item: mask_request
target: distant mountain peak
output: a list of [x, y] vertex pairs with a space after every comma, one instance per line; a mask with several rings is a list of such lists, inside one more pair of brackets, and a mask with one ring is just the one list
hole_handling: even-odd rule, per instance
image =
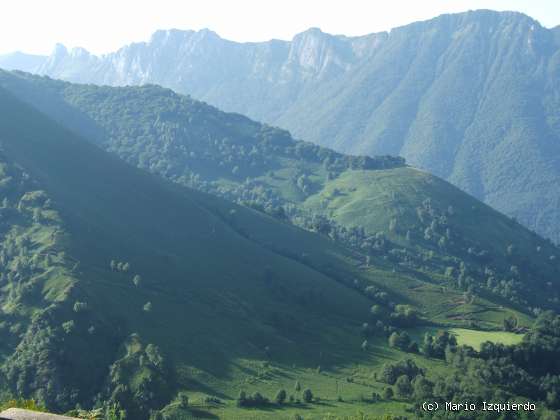
[[171, 40], [175, 41], [183, 41], [188, 38], [209, 39], [221, 39], [221, 37], [215, 32], [207, 28], [205, 28], [198, 30], [184, 30], [173, 28], [172, 29], [158, 30], [152, 34], [150, 39], [149, 44], [167, 42]]
[[56, 43], [54, 48], [51, 54], [51, 57], [59, 57], [68, 55], [68, 50], [66, 46], [60, 43]]

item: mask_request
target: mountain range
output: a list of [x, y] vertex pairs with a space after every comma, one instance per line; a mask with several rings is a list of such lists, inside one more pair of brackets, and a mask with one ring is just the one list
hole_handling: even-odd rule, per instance
[[[80, 413], [73, 407], [121, 407], [134, 419], [189, 417], [247, 418], [247, 406], [259, 418], [279, 418], [307, 410], [317, 416], [345, 415], [360, 407], [372, 414], [405, 413], [407, 402], [389, 397], [375, 404], [387, 384], [394, 385], [396, 379], [384, 372], [402, 368], [403, 352], [407, 353], [406, 371], [434, 389], [448, 389], [441, 369], [448, 375], [461, 368], [442, 360], [442, 345], [457, 346], [446, 334], [431, 338], [437, 328], [461, 334], [481, 334], [491, 340], [519, 340], [520, 335], [495, 331], [506, 324], [510, 330], [527, 331], [534, 317], [559, 306], [557, 247], [444, 181], [405, 164], [402, 158], [350, 156], [291, 138], [289, 133], [210, 106], [156, 85], [118, 88], [75, 84], [27, 74], [0, 71], [0, 241], [0, 394], [30, 397], [54, 411]], [[541, 398], [547, 384], [512, 394]], [[508, 382], [476, 385], [480, 392], [495, 393]], [[292, 399], [269, 400], [279, 388], [289, 391]], [[461, 381], [477, 381], [481, 373], [474, 369]], [[539, 385], [541, 372], [527, 371]], [[426, 332], [420, 356], [418, 344]]]
[[[526, 226], [528, 220], [508, 216], [495, 209], [503, 202], [486, 204], [431, 171], [481, 195], [489, 185], [509, 191], [514, 205], [545, 220], [556, 220], [556, 58], [558, 29], [545, 29], [523, 14], [482, 11], [444, 16], [384, 33], [352, 38], [309, 30], [290, 41], [238, 44], [221, 39], [210, 31], [159, 31], [148, 41], [101, 57], [59, 46], [50, 58], [16, 53], [1, 58], [0, 92], [0, 411], [12, 407], [59, 412], [73, 417], [104, 420], [263, 419], [320, 419], [423, 418], [422, 402], [496, 401], [537, 405], [511, 418], [556, 418], [560, 409], [560, 247]], [[435, 413], [446, 418], [479, 418], [479, 412]]]
[[402, 155], [411, 164], [440, 176], [495, 208], [517, 219], [530, 228], [556, 241], [560, 239], [560, 191], [555, 187], [560, 180], [560, 134], [557, 115], [559, 91], [560, 29], [546, 29], [536, 21], [520, 13], [482, 10], [438, 17], [380, 33], [357, 37], [333, 36], [314, 28], [297, 35], [290, 41], [275, 40], [257, 43], [238, 43], [225, 40], [210, 30], [192, 31], [171, 30], [155, 32], [149, 42], [132, 44], [110, 54], [95, 56], [80, 48], [69, 51], [59, 44], [49, 57], [23, 59], [21, 54], [0, 58], [0, 66], [25, 70], [75, 82], [121, 86], [157, 83], [224, 109], [245, 114], [252, 118], [288, 129], [297, 137], [347, 153]]

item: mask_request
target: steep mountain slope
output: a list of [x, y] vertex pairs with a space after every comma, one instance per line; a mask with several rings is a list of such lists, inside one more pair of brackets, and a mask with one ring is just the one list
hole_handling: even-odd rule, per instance
[[[258, 391], [269, 395], [300, 380], [325, 402], [313, 404], [291, 403], [284, 407], [272, 404], [248, 412], [258, 418], [286, 418], [303, 409], [320, 418], [330, 413], [346, 414], [362, 407], [373, 413], [404, 413], [407, 403], [387, 401], [372, 407], [365, 395], [381, 391], [384, 384], [372, 381], [372, 370], [403, 357], [402, 351], [388, 347], [386, 338], [369, 330], [371, 303], [387, 310], [387, 320], [377, 322], [390, 334], [400, 322], [408, 326], [419, 317], [436, 320], [443, 326], [477, 322], [495, 329], [506, 318], [515, 316], [522, 328], [530, 324], [530, 317], [492, 295], [463, 303], [461, 291], [441, 292], [441, 286], [408, 269], [397, 269], [381, 256], [373, 257], [366, 268], [362, 255], [339, 247], [336, 243], [238, 205], [173, 184], [132, 167], [91, 144], [0, 88], [0, 391], [0, 395], [32, 397], [56, 411], [116, 403], [127, 410], [128, 418], [147, 419], [153, 409], [162, 410], [169, 419], [180, 419], [187, 416], [248, 418], [247, 408], [234, 406], [239, 391], [248, 392], [254, 402]], [[225, 114], [195, 102], [190, 105], [206, 118], [213, 113], [215, 130], [220, 130]], [[115, 90], [114, 94], [141, 94], [154, 90], [164, 98], [185, 100], [166, 89], [152, 88]], [[63, 111], [47, 92], [38, 90], [34, 97], [60, 115]], [[175, 400], [178, 391], [186, 390], [195, 401], [186, 409]], [[245, 129], [256, 124], [235, 115], [230, 117]], [[421, 365], [443, 369], [440, 362], [422, 358]], [[64, 115], [74, 122], [73, 116], [83, 115], [77, 109]], [[177, 115], [170, 111], [160, 117], [177, 121]], [[90, 123], [90, 133], [104, 128]], [[30, 84], [27, 94], [38, 88]], [[194, 113], [194, 126], [201, 122]]]
[[527, 226], [556, 241], [560, 240], [559, 190], [555, 187], [560, 180], [560, 137], [556, 112], [559, 106], [559, 40], [556, 29], [549, 30], [525, 15], [508, 12], [476, 11], [440, 17], [394, 29], [390, 32], [354, 38], [327, 35], [314, 28], [298, 35], [291, 42], [277, 41], [240, 44], [221, 39], [211, 31], [159, 31], [146, 43], [132, 44], [104, 57], [96, 57], [79, 48], [70, 52], [60, 45], [36, 72], [71, 81], [117, 85], [156, 83], [209, 102], [227, 111], [233, 111], [289, 129], [298, 137], [348, 153], [402, 155], [411, 163], [446, 179], [495, 208], [518, 219]]
[[[324, 240], [238, 206], [176, 186], [132, 168], [63, 129], [1, 90], [0, 95], [0, 135], [3, 171], [2, 248], [2, 337], [3, 371], [14, 393], [33, 395], [54, 408], [68, 408], [78, 402], [89, 405], [96, 393], [129, 402], [131, 412], [143, 413], [168, 401], [173, 388], [196, 384], [198, 371], [202, 378], [227, 376], [236, 357], [263, 358], [267, 352], [275, 360], [305, 365], [317, 352], [305, 343], [324, 344], [324, 364], [335, 363], [344, 345], [330, 342], [336, 337], [350, 337], [368, 309], [367, 299], [355, 290], [352, 281], [357, 276], [367, 282], [367, 274], [356, 272], [351, 263], [351, 256]], [[146, 365], [135, 366], [146, 343]], [[305, 262], [296, 261], [305, 253]]]
[[281, 219], [322, 234], [362, 254], [362, 258], [387, 259], [393, 267], [404, 267], [437, 283], [480, 296], [487, 294], [507, 300], [527, 310], [557, 306], [558, 249], [533, 233], [443, 181], [423, 172], [406, 167], [399, 158], [346, 156], [308, 143], [294, 141], [287, 132], [261, 125], [237, 114], [227, 114], [209, 106], [155, 86], [136, 88], [116, 88], [75, 85], [43, 78], [3, 73], [0, 77], [0, 84], [62, 123], [91, 139], [130, 163], [179, 183], [253, 207]]
[[[526, 329], [531, 322], [526, 301], [479, 289], [474, 277], [485, 265], [496, 270], [495, 282], [509, 290], [527, 286], [533, 305], [554, 306], [558, 287], [552, 280], [558, 267], [536, 253], [537, 245], [545, 256], [554, 249], [544, 241], [446, 183], [402, 165], [400, 159], [350, 157], [291, 139], [286, 133], [213, 108], [158, 87], [114, 89], [72, 85], [43, 78], [1, 73], [1, 84], [55, 117], [57, 123], [0, 87], [0, 309], [0, 392], [35, 398], [55, 410], [118, 403], [133, 419], [165, 418], [289, 418], [305, 409], [306, 417], [346, 416], [359, 408], [371, 414], [404, 414], [409, 406], [393, 376], [400, 370], [438, 382], [443, 396], [455, 386], [446, 379], [467, 369], [441, 360], [441, 347], [462, 354], [449, 335], [426, 336], [422, 356], [403, 328], [431, 325]], [[380, 203], [372, 208], [378, 218], [395, 209], [402, 217], [388, 238], [365, 235], [362, 228], [344, 229], [319, 216], [309, 222], [324, 235], [312, 234], [258, 212], [169, 182], [128, 165], [63, 127], [65, 122], [136, 164], [145, 152], [146, 168], [179, 182], [187, 173], [195, 185], [234, 196], [242, 183], [230, 166], [243, 160], [242, 147], [252, 146], [247, 184], [260, 180], [262, 189], [275, 194], [302, 219], [317, 200], [344, 201], [326, 206], [344, 223], [344, 207], [361, 206], [360, 195], [377, 191]], [[481, 243], [512, 241], [508, 256], [472, 249], [471, 260], [461, 261], [444, 250], [461, 251], [466, 245], [454, 235], [470, 236], [474, 218], [484, 228], [495, 228]], [[401, 229], [408, 226], [416, 237], [418, 217], [431, 237], [405, 246]], [[493, 396], [512, 385], [503, 380], [474, 386], [478, 391]], [[294, 389], [291, 401], [269, 402], [260, 393], [270, 396], [279, 389]], [[535, 383], [520, 395], [539, 398], [555, 384], [544, 380], [546, 389]], [[447, 244], [436, 249], [433, 242], [446, 224], [454, 230]], [[282, 178], [300, 167], [308, 167], [308, 178], [298, 175], [294, 188]], [[500, 279], [502, 263], [519, 262], [525, 264], [511, 270], [512, 282]], [[396, 386], [399, 400], [378, 397], [387, 384]], [[439, 273], [444, 262], [458, 265], [457, 273]], [[366, 217], [360, 224], [372, 230], [384, 225]], [[481, 378], [477, 368], [468, 368], [469, 378]], [[186, 390], [194, 401], [187, 402], [178, 392]], [[466, 218], [470, 205], [483, 207]], [[462, 385], [449, 394], [461, 398]], [[530, 370], [536, 381], [544, 374]], [[194, 172], [196, 162], [207, 171]], [[458, 209], [440, 209], [452, 202]], [[346, 191], [350, 177], [358, 180]], [[524, 277], [538, 273], [530, 284]], [[335, 236], [349, 234], [346, 243]], [[527, 252], [535, 259], [526, 264]]]

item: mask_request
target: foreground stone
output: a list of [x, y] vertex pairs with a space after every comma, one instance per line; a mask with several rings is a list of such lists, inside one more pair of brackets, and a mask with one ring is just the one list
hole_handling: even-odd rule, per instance
[[11, 408], [0, 413], [0, 420], [80, 420], [76, 418], [46, 413], [35, 412], [33, 411], [15, 408]]

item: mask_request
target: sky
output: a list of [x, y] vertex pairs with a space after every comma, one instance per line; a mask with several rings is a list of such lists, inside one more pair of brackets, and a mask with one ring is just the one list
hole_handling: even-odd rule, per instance
[[452, 13], [477, 9], [512, 10], [523, 12], [536, 19], [545, 27], [560, 26], [560, 0], [411, 0], [336, 0], [159, 0], [155, 1], [135, 0], [2, 0], [2, 12], [0, 16], [0, 54], [16, 51], [38, 54], [49, 54], [58, 42], [70, 48], [79, 46], [97, 54], [108, 53], [132, 42], [145, 41], [158, 29], [211, 29], [224, 38], [239, 41], [263, 41], [271, 39], [291, 39], [294, 35], [311, 27], [319, 27], [325, 32], [352, 36], [387, 30], [416, 21], [428, 19], [444, 13]]

